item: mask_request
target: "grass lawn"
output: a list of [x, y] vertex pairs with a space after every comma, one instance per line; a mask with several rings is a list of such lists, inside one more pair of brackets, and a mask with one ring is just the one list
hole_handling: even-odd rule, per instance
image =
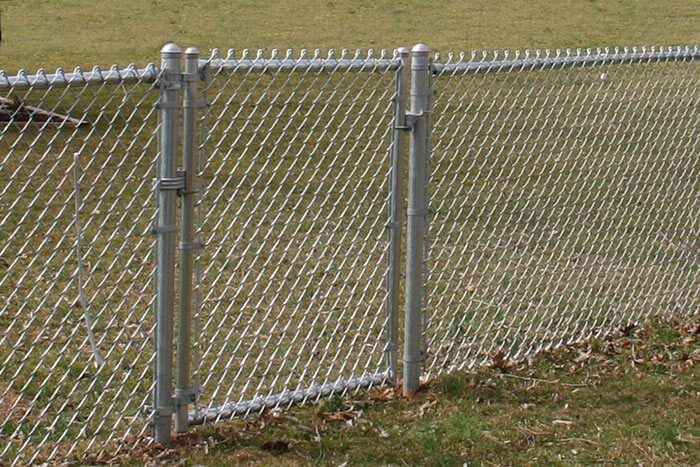
[[263, 417], [207, 427], [198, 432], [177, 438], [172, 448], [115, 452], [100, 460], [138, 464], [158, 462], [176, 465], [289, 465], [308, 464], [337, 465], [346, 462], [362, 465], [555, 465], [594, 464], [695, 465], [700, 455], [700, 427], [696, 416], [700, 411], [700, 315], [680, 321], [653, 320], [643, 327], [618, 330], [612, 336], [562, 348], [516, 362], [492, 358], [489, 366], [473, 372], [443, 376], [428, 383], [414, 399], [397, 398], [391, 389], [375, 390], [344, 401], [336, 397], [317, 406], [297, 409], [289, 413], [273, 411]]
[[423, 42], [438, 51], [506, 48], [587, 47], [626, 45], [684, 45], [700, 43], [700, 0], [624, 0], [612, 2], [597, 0], [507, 0], [496, 2], [486, 0], [404, 1], [279, 0], [172, 2], [160, 0], [58, 0], [50, 2], [35, 0], [1, 1], [3, 34], [0, 49], [0, 68], [12, 73], [23, 67], [30, 73], [41, 67], [51, 72], [57, 67], [84, 66], [159, 62], [158, 50], [169, 40], [184, 46], [197, 46], [204, 53], [213, 48], [281, 48], [394, 48]]

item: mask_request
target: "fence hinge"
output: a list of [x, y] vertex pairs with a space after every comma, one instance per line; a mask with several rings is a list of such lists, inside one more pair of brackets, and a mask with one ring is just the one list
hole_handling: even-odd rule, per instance
[[402, 126], [396, 125], [395, 129], [410, 131], [415, 127], [416, 122], [418, 118], [423, 116], [424, 114], [423, 112], [416, 114], [417, 113], [406, 112], [405, 114], [404, 123], [406, 123]]
[[185, 389], [175, 389], [175, 395], [173, 398], [173, 403], [175, 407], [179, 407], [185, 405], [196, 402], [197, 399], [202, 392], [202, 388], [198, 384], [198, 386]]
[[202, 100], [200, 101], [184, 101], [183, 104], [183, 108], [205, 108], [211, 106], [211, 103], [207, 101]]
[[143, 409], [146, 414], [150, 414], [150, 420], [147, 424], [152, 427], [163, 425], [169, 425], [171, 422], [171, 417], [174, 412], [173, 407], [158, 407], [148, 406]]
[[411, 357], [406, 357], [402, 360], [407, 363], [421, 363], [427, 360], [430, 356], [430, 354], [425, 352], [421, 352], [421, 354], [417, 356]]
[[162, 102], [157, 102], [155, 105], [156, 109], [160, 110], [165, 109], [179, 109], [180, 107], [180, 103], [178, 102], [164, 102], [160, 101]]
[[155, 225], [151, 228], [150, 232], [154, 235], [156, 235], [162, 233], [174, 233], [177, 231], [177, 227], [174, 225]]
[[180, 249], [182, 250], [199, 249], [203, 249], [207, 246], [206, 245], [203, 241], [198, 241], [194, 242], [189, 242], [191, 243], [184, 242], [180, 242]]

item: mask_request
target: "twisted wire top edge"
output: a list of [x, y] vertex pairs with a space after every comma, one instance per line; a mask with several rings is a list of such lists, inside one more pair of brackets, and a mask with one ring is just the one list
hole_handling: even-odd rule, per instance
[[600, 66], [604, 65], [683, 61], [700, 60], [700, 47], [696, 46], [692, 47], [685, 47], [656, 47], [608, 48], [565, 50], [537, 50], [533, 52], [529, 51], [477, 52], [455, 54], [451, 53], [447, 55], [447, 60], [441, 63], [441, 55], [436, 53], [432, 67], [433, 75], [481, 73], [495, 73], [525, 71], [588, 66]]

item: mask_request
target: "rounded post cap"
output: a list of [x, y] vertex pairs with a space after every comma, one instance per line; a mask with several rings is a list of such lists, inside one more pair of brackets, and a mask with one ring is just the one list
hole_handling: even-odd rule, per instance
[[415, 45], [412, 49], [412, 53], [415, 54], [426, 54], [430, 53], [430, 51], [429, 47], [424, 44], [420, 43]]
[[161, 54], [164, 55], [168, 54], [171, 55], [179, 55], [182, 53], [182, 49], [174, 43], [170, 42], [170, 43], [165, 44], [161, 50]]
[[397, 49], [397, 53], [401, 55], [406, 55], [410, 53], [409, 49], [405, 47], [400, 47]]
[[198, 48], [194, 47], [190, 47], [185, 50], [184, 54], [192, 56], [193, 55], [199, 56], [200, 55], [200, 51]]

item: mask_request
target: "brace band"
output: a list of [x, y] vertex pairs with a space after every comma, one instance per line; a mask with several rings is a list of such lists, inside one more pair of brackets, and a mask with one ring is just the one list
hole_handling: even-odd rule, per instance
[[431, 213], [431, 209], [427, 208], [428, 209], [413, 209], [409, 208], [408, 210], [407, 208], [407, 215], [410, 216], [423, 216], [427, 215]]
[[179, 109], [181, 103], [177, 102], [157, 102], [155, 105], [156, 109], [162, 110], [163, 109]]
[[180, 249], [182, 250], [186, 250], [201, 249], [205, 247], [205, 244], [202, 242], [181, 242], [180, 245]]
[[185, 101], [183, 104], [183, 108], [203, 108], [207, 107], [211, 104], [210, 103], [206, 101]]
[[164, 233], [172, 233], [176, 232], [176, 226], [174, 225], [166, 225], [162, 226], [155, 226], [151, 229], [151, 233], [155, 234]]

